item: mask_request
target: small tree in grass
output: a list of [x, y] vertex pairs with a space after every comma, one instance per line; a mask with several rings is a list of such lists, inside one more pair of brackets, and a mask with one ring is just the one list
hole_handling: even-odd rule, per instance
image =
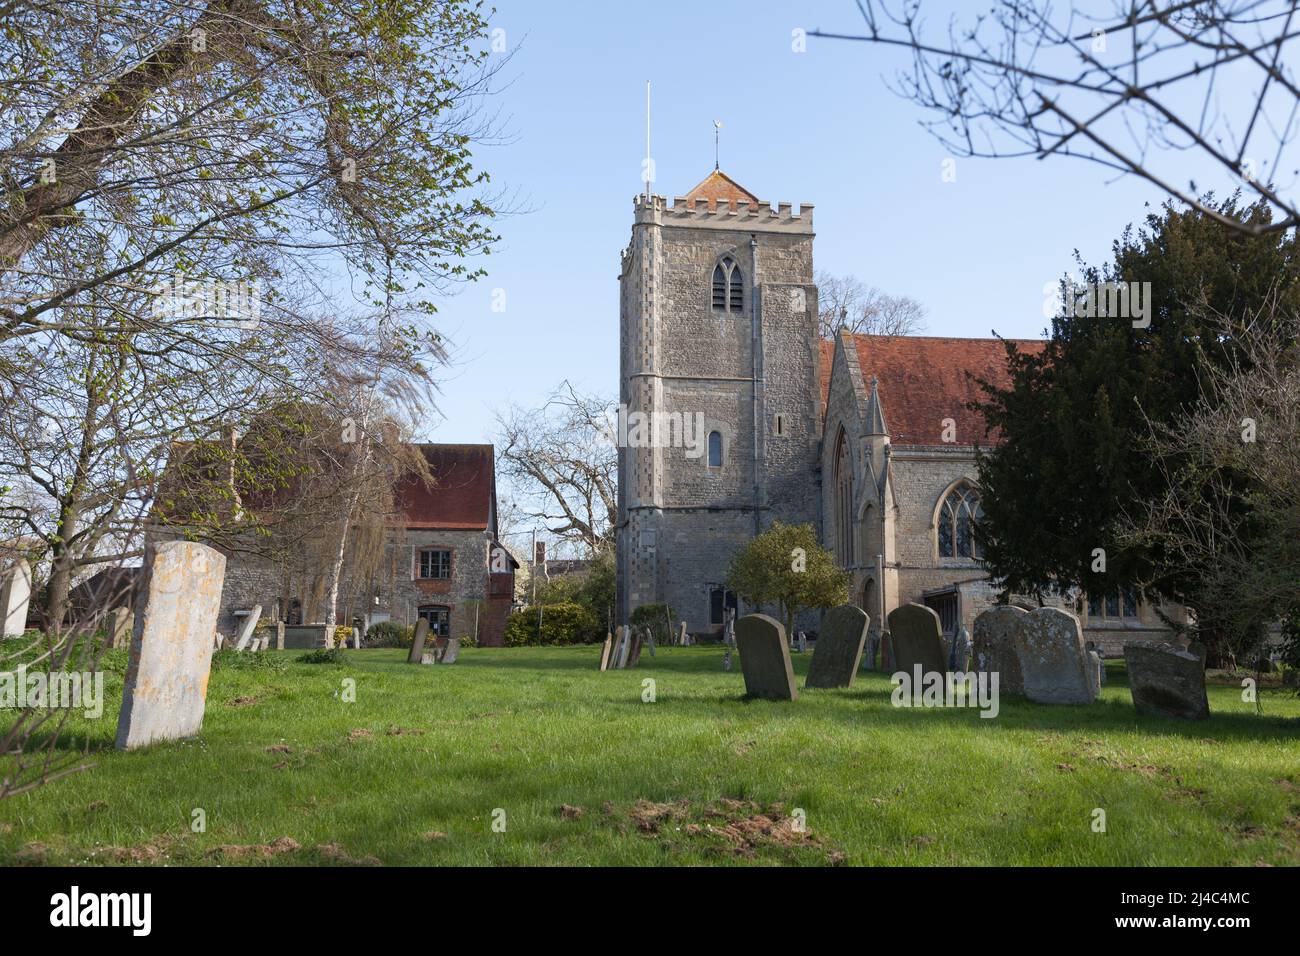
[[776, 521], [771, 529], [757, 536], [733, 556], [727, 576], [727, 585], [749, 605], [778, 605], [788, 635], [798, 613], [805, 610], [832, 607], [847, 602], [849, 575], [837, 566], [832, 552], [820, 546], [812, 524], [788, 525]]

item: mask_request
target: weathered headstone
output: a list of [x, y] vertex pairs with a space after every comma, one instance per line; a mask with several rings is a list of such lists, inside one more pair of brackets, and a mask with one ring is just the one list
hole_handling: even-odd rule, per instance
[[736, 623], [736, 647], [740, 657], [747, 694], [752, 697], [783, 700], [796, 700], [798, 696], [789, 650], [783, 625], [769, 616], [760, 614], [748, 614]]
[[1208, 719], [1209, 709], [1205, 681], [1206, 647], [1196, 642], [1185, 648], [1178, 645], [1165, 643], [1124, 644], [1124, 655], [1132, 699], [1136, 710], [1144, 715], [1188, 719]]
[[119, 607], [109, 612], [106, 618], [106, 640], [108, 648], [123, 648], [129, 646], [134, 620], [133, 612], [129, 608]]
[[275, 626], [276, 630], [275, 643], [276, 650], [283, 650], [285, 647], [285, 630], [286, 626], [283, 621], [277, 621]]
[[1096, 654], [1097, 658], [1097, 663], [1098, 687], [1106, 685], [1106, 670], [1104, 664], [1104, 657], [1098, 645], [1094, 641], [1089, 641], [1085, 643], [1089, 651]]
[[445, 665], [454, 664], [457, 660], [460, 648], [460, 638], [449, 638], [439, 658], [439, 663]]
[[236, 651], [243, 651], [247, 647], [262, 613], [262, 605], [254, 605], [248, 616], [244, 619], [238, 632], [235, 647]]
[[629, 668], [634, 667], [638, 663], [643, 645], [643, 635], [641, 631], [637, 630], [631, 636], [631, 646], [626, 658], [625, 667]]
[[434, 652], [426, 650], [422, 652], [420, 664], [425, 665], [437, 665], [437, 659]]
[[1000, 605], [989, 608], [977, 615], [974, 622], [973, 669], [980, 673], [998, 673], [999, 693], [1024, 695], [1024, 684], [1021, 672], [1016, 634], [1027, 611], [1012, 605]]
[[910, 602], [895, 609], [888, 614], [889, 631], [893, 653], [893, 671], [913, 675], [915, 666], [920, 663], [923, 675], [933, 672], [946, 673], [946, 661], [941, 634], [941, 623], [936, 611], [926, 606]]
[[150, 546], [140, 580], [139, 612], [135, 620], [116, 739], [118, 749], [134, 749], [153, 742], [194, 736], [202, 727], [212, 651], [211, 639], [219, 611], [226, 559], [219, 551], [195, 542], [173, 541]]
[[949, 670], [953, 672], [966, 672], [972, 646], [971, 635], [963, 625], [958, 631], [952, 643], [952, 649], [949, 659]]
[[422, 617], [417, 621], [413, 635], [412, 646], [408, 656], [408, 663], [415, 664], [421, 662], [425, 644], [429, 629], [428, 619]]
[[1098, 697], [1103, 681], [1102, 677], [1104, 670], [1100, 656], [1096, 651], [1088, 650], [1087, 652], [1089, 672], [1089, 678], [1094, 699], [1097, 695]]
[[607, 635], [603, 644], [599, 664], [599, 670], [603, 672], [609, 669], [610, 660], [613, 647], [613, 635], [607, 632]]
[[24, 633], [31, 591], [31, 569], [26, 559], [19, 557], [5, 571], [0, 586], [0, 614], [3, 618], [3, 637], [20, 636]]
[[814, 647], [813, 656], [805, 682], [805, 688], [830, 688], [851, 687], [857, 675], [869, 624], [869, 616], [861, 609], [849, 603], [834, 608], [825, 615], [819, 635]]
[[678, 635], [677, 642], [678, 646], [687, 646], [688, 642], [687, 625], [684, 620], [679, 623]]
[[1096, 675], [1088, 673], [1092, 668], [1084, 643], [1079, 620], [1074, 615], [1054, 607], [1038, 607], [1020, 619], [1016, 632], [1016, 645], [1025, 694], [1029, 699], [1040, 703], [1083, 704], [1091, 703], [1097, 697], [1092, 687]]

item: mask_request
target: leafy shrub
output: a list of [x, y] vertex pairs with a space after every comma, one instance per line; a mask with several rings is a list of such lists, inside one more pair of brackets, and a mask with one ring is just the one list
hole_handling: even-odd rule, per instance
[[377, 621], [370, 625], [365, 634], [363, 641], [363, 646], [368, 647], [387, 648], [409, 647], [413, 639], [413, 628], [393, 620]]
[[299, 663], [310, 664], [342, 664], [347, 662], [347, 657], [343, 647], [319, 648], [301, 655], [294, 659]]
[[572, 602], [543, 605], [541, 636], [539, 641], [537, 623], [538, 611], [536, 606], [510, 614], [505, 629], [505, 641], [508, 646], [543, 645], [547, 646], [586, 643], [602, 640], [604, 636], [599, 620], [588, 608]]
[[335, 646], [344, 647], [353, 639], [354, 629], [350, 626], [346, 626], [340, 625], [335, 627], [334, 636]]
[[675, 630], [680, 619], [676, 611], [668, 605], [659, 603], [639, 606], [630, 614], [629, 623], [635, 630], [648, 627], [652, 630], [655, 640], [660, 643], [667, 643], [671, 635], [665, 616], [671, 616], [672, 622], [672, 629]]

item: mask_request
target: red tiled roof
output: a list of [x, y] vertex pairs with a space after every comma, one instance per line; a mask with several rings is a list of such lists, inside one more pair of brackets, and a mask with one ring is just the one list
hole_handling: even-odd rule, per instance
[[[885, 421], [892, 443], [943, 446], [944, 419], [954, 419], [957, 445], [997, 443], [997, 433], [987, 433], [982, 415], [966, 406], [968, 402], [986, 397], [974, 379], [982, 379], [1003, 388], [1010, 382], [1003, 340], [904, 336], [852, 335], [865, 387], [869, 390], [872, 377], [876, 378]], [[823, 402], [828, 394], [833, 341], [822, 342]], [[1043, 340], [1011, 340], [1023, 351], [1039, 353], [1046, 344]]]
[[707, 200], [709, 210], [715, 210], [719, 199], [734, 204], [741, 201], [748, 202], [753, 209], [761, 203], [758, 199], [721, 171], [716, 169], [689, 192], [685, 198], [696, 201]]
[[488, 529], [495, 482], [493, 445], [424, 444], [420, 446], [434, 479], [431, 488], [414, 476], [398, 485], [398, 494], [409, 528], [430, 529]]

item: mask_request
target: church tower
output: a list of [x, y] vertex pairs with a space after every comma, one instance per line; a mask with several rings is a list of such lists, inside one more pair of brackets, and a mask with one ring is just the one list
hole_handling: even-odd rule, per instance
[[733, 552], [775, 521], [820, 525], [818, 472], [822, 395], [817, 300], [812, 261], [813, 234], [812, 206], [764, 203], [717, 169], [683, 197], [637, 196], [630, 244], [622, 253], [620, 280], [620, 405], [617, 545], [618, 623], [643, 604], [669, 603], [696, 633], [721, 627], [724, 609], [738, 602], [723, 586]]

